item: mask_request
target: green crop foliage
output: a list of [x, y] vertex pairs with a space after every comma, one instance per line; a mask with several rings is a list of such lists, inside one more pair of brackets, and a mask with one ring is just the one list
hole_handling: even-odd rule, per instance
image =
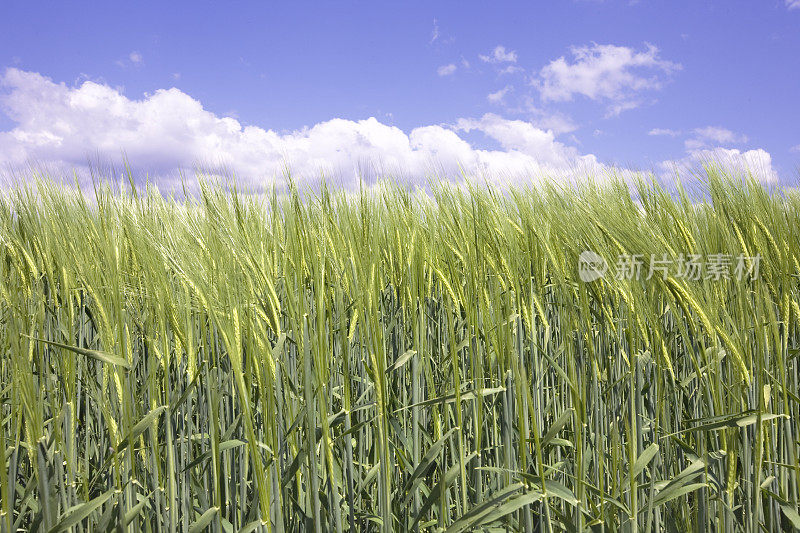
[[[125, 192], [99, 184], [89, 196], [44, 180], [6, 191], [0, 206], [0, 531], [90, 532], [509, 531], [775, 531], [799, 528], [800, 416], [800, 196], [707, 168], [703, 195], [669, 191], [650, 181], [559, 187], [551, 183], [507, 191], [434, 183], [429, 194], [385, 184], [350, 194], [327, 189], [246, 194], [201, 180], [199, 193], [190, 199], [167, 198], [151, 190]], [[760, 256], [758, 277], [689, 280], [676, 274], [582, 282], [578, 275], [578, 256], [591, 249], [613, 266], [620, 254]]]

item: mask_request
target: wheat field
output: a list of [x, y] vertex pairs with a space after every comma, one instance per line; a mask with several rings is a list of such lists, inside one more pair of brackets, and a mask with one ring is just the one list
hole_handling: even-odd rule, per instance
[[[427, 194], [388, 184], [352, 193], [321, 189], [248, 194], [202, 181], [197, 195], [188, 199], [102, 185], [81, 194], [43, 180], [14, 188], [0, 198], [0, 477], [0, 531], [90, 532], [511, 531], [776, 531], [799, 528], [800, 414], [800, 196], [707, 168], [702, 194], [666, 190], [654, 182], [589, 184], [565, 188], [546, 182], [534, 188], [498, 191], [482, 186], [433, 185]], [[579, 256], [588, 249], [613, 266], [621, 255], [642, 257], [729, 256], [732, 274], [689, 278], [673, 271], [628, 278], [608, 275], [586, 283], [579, 277]], [[737, 257], [747, 257], [750, 277], [733, 276]]]

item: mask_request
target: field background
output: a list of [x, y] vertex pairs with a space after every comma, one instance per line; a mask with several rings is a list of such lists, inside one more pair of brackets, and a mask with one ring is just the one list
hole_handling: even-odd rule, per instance
[[[435, 186], [430, 196], [388, 185], [349, 195], [327, 191], [247, 196], [206, 184], [193, 202], [99, 187], [88, 198], [64, 188], [42, 185], [17, 189], [0, 199], [0, 423], [0, 528], [4, 531], [314, 531], [466, 531], [477, 528], [499, 531], [775, 531], [799, 526], [798, 359], [799, 197], [708, 171], [705, 196], [696, 199], [643, 182], [633, 192], [622, 182], [563, 190], [551, 185], [499, 193], [482, 188]], [[605, 279], [583, 284], [577, 277], [578, 254], [589, 248], [613, 264], [619, 254], [761, 255], [759, 277], [753, 280]]]

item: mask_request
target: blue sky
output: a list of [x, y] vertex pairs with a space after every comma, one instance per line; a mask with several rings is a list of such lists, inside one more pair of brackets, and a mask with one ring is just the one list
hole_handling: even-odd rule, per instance
[[457, 166], [524, 181], [532, 172], [568, 174], [578, 168], [602, 173], [617, 166], [667, 172], [676, 165], [690, 166], [714, 156], [729, 165], [755, 167], [762, 179], [795, 185], [800, 155], [800, 0], [690, 2], [558, 0], [551, 2], [288, 2], [284, 3], [140, 2], [114, 6], [104, 3], [5, 2], [0, 10], [0, 163], [17, 167], [30, 160], [52, 163], [57, 168], [80, 167], [91, 154], [115, 160], [123, 150], [132, 164], [163, 178], [197, 162], [221, 162], [252, 183], [270, 182], [285, 161], [300, 174], [337, 173], [345, 181], [368, 160], [416, 181], [436, 163], [445, 172], [454, 173]]

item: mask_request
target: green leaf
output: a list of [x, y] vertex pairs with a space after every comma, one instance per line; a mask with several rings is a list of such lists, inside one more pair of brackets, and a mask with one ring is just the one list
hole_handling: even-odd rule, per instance
[[[745, 412], [734, 415], [727, 415], [719, 417], [715, 417], [695, 420], [698, 422], [706, 422], [697, 426], [674, 433], [668, 436], [672, 436], [688, 432], [701, 431], [707, 431], [725, 428], [740, 428], [757, 423], [758, 417], [758, 413], [754, 410], [750, 410]], [[762, 413], [761, 418], [762, 422], [772, 420], [778, 418], [790, 418], [787, 414], [782, 414]]]
[[474, 527], [494, 522], [524, 507], [542, 499], [542, 494], [534, 491], [529, 492], [512, 498], [505, 502], [488, 514], [484, 516], [471, 526]]
[[562, 413], [559, 417], [552, 425], [542, 439], [541, 444], [543, 447], [548, 445], [555, 437], [558, 433], [572, 418], [574, 412], [574, 408], [569, 408]]
[[58, 347], [64, 349], [89, 357], [102, 362], [126, 368], [130, 368], [130, 365], [127, 360], [119, 356], [100, 351], [81, 348], [43, 339], [33, 337], [28, 335], [23, 335], [34, 340]]
[[417, 353], [415, 350], [408, 350], [402, 355], [391, 365], [386, 369], [386, 373], [390, 372], [401, 367]]
[[72, 508], [59, 522], [48, 531], [48, 533], [61, 533], [67, 531], [74, 526], [78, 525], [81, 521], [89, 516], [102, 506], [114, 493], [116, 489], [112, 489], [90, 501]]
[[459, 428], [454, 427], [443, 435], [442, 437], [431, 446], [414, 471], [407, 482], [405, 490], [406, 496], [403, 506], [407, 506], [413, 496], [414, 491], [421, 481], [421, 477], [436, 460], [439, 453], [446, 443], [448, 438]]
[[136, 505], [129, 510], [125, 515], [124, 519], [126, 526], [135, 519], [138, 514], [142, 511], [145, 506], [149, 504], [149, 500], [153, 493], [144, 498]]
[[136, 424], [129, 433], [116, 447], [116, 452], [119, 453], [134, 441], [140, 435], [151, 426], [151, 425], [159, 416], [162, 412], [166, 410], [166, 406], [161, 406], [153, 409]]
[[[219, 453], [239, 446], [246, 445], [247, 443], [236, 439], [232, 439], [220, 443], [219, 448]], [[197, 458], [190, 462], [184, 469], [184, 471], [188, 470], [205, 461], [211, 458], [212, 453], [211, 449], [201, 455]]]
[[[743, 427], [757, 423], [758, 419], [758, 414], [752, 414], [736, 421], [736, 426]], [[789, 419], [790, 417], [785, 414], [780, 414], [762, 413], [761, 418], [761, 422], [772, 420], [778, 418], [784, 418]]]
[[[394, 411], [396, 413], [416, 407], [429, 406], [454, 402], [456, 397], [455, 393], [452, 393], [432, 399], [409, 405]], [[502, 392], [506, 390], [504, 387], [498, 387], [494, 388], [488, 388], [473, 390], [467, 390], [461, 394], [461, 401], [466, 401], [480, 397], [484, 397]]]
[[189, 533], [199, 533], [203, 531], [212, 521], [216, 515], [219, 511], [219, 507], [212, 507], [206, 511], [199, 517], [197, 521], [190, 525], [189, 529]]
[[795, 529], [800, 529], [800, 515], [796, 509], [787, 503], [785, 504], [780, 504], [780, 508], [786, 517], [790, 522]]
[[[632, 475], [634, 480], [652, 460], [657, 454], [659, 450], [658, 444], [653, 443], [645, 449], [637, 458], [632, 467]], [[631, 479], [627, 478], [623, 485], [628, 485]]]
[[658, 493], [653, 500], [653, 507], [657, 507], [679, 497], [694, 491], [708, 486], [708, 483], [693, 483], [695, 484], [681, 485], [677, 485], [668, 487]]
[[479, 526], [496, 520], [526, 505], [542, 499], [543, 495], [535, 490], [516, 497], [514, 496], [526, 486], [521, 483], [515, 483], [499, 491], [480, 504], [476, 506], [457, 520], [447, 529], [445, 533], [461, 533], [468, 530], [473, 530]]
[[241, 528], [238, 532], [239, 533], [251, 533], [257, 529], [257, 528], [263, 524], [258, 519], [247, 524]]
[[[460, 472], [460, 465], [457, 461], [453, 466], [450, 467], [440, 481], [440, 485], [432, 490], [428, 496], [421, 505], [416, 517], [410, 528], [413, 531], [418, 522], [439, 499], [442, 493], [441, 488], [448, 489]], [[477, 452], [472, 452], [464, 461], [465, 466], [478, 456]]]
[[547, 497], [555, 496], [563, 500], [571, 505], [577, 505], [578, 501], [579, 501], [572, 491], [560, 482], [553, 480], [545, 480], [545, 486], [546, 490], [544, 492]]

